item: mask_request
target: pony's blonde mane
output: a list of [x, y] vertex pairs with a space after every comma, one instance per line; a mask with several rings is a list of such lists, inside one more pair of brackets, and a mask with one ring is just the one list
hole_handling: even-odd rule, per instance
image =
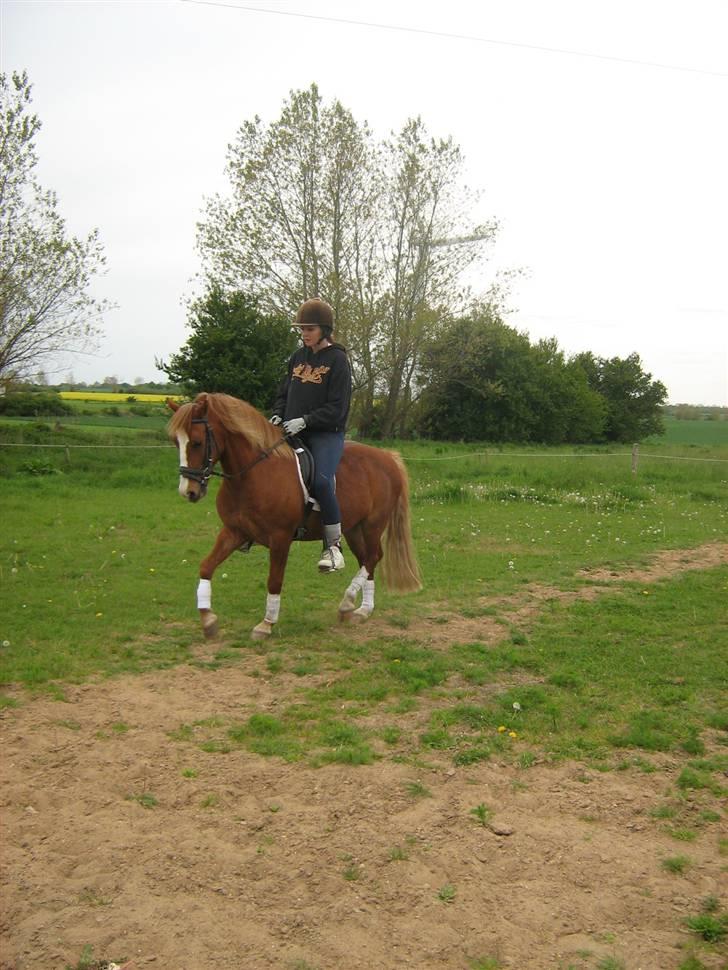
[[[253, 447], [266, 451], [281, 440], [281, 430], [271, 424], [268, 420], [250, 404], [226, 394], [216, 393], [204, 393], [197, 396], [194, 402], [183, 405], [174, 413], [167, 426], [169, 436], [174, 439], [178, 432], [182, 430], [189, 434], [193, 417], [208, 417], [219, 422], [227, 432], [244, 436]], [[286, 444], [272, 452], [271, 456], [293, 459], [294, 455], [292, 449]]]

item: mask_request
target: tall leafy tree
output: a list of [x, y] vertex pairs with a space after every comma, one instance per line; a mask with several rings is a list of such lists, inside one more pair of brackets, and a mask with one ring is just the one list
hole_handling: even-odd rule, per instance
[[589, 388], [583, 371], [567, 362], [554, 340], [542, 341], [532, 347], [528, 336], [503, 323], [497, 303], [479, 303], [468, 316], [454, 320], [430, 340], [423, 354], [423, 373], [426, 384], [414, 428], [426, 436], [460, 440], [522, 441], [557, 443], [564, 441], [580, 442], [598, 439], [602, 433], [605, 409], [599, 395]]
[[654, 434], [661, 434], [664, 429], [661, 412], [667, 396], [667, 389], [663, 383], [653, 379], [652, 375], [644, 371], [640, 357], [635, 353], [625, 358], [599, 358], [588, 352], [573, 357], [574, 365], [580, 367], [586, 376], [590, 387], [599, 393], [605, 403], [606, 413], [604, 437], [609, 441], [634, 442]]
[[403, 430], [416, 389], [421, 349], [428, 336], [459, 302], [458, 280], [464, 270], [482, 256], [483, 244], [495, 234], [495, 225], [472, 226], [468, 223], [466, 211], [472, 200], [470, 192], [461, 184], [462, 154], [452, 140], [430, 139], [420, 118], [407, 122], [398, 136], [385, 144], [386, 174], [382, 209], [388, 215], [380, 227], [385, 257], [382, 273], [385, 283], [380, 300], [380, 311], [384, 322], [380, 356], [380, 377], [385, 404], [381, 431], [386, 438]]
[[61, 351], [90, 351], [96, 346], [102, 315], [109, 304], [90, 295], [92, 279], [103, 269], [105, 260], [96, 229], [82, 239], [68, 235], [55, 193], [41, 188], [35, 176], [36, 159], [35, 140], [42, 123], [30, 110], [31, 86], [27, 74], [0, 75], [0, 379], [23, 378], [37, 371], [40, 366]]
[[290, 315], [304, 299], [318, 294], [334, 306], [338, 332], [351, 351], [359, 429], [368, 430], [377, 400], [383, 401], [382, 420], [385, 434], [400, 429], [417, 390], [416, 377], [422, 340], [458, 297], [456, 282], [459, 274], [478, 257], [495, 233], [495, 225], [474, 226], [469, 218], [475, 196], [461, 183], [462, 157], [453, 142], [430, 139], [420, 119], [408, 121], [399, 134], [383, 144], [376, 144], [366, 124], [359, 124], [340, 102], [324, 103], [316, 86], [291, 93], [278, 120], [266, 126], [259, 117], [243, 124], [228, 151], [229, 196], [211, 198], [197, 237], [206, 277], [227, 288], [240, 288], [258, 295], [265, 310]]
[[170, 381], [179, 385], [191, 396], [203, 391], [227, 393], [245, 400], [263, 411], [271, 406], [278, 386], [284, 375], [286, 363], [296, 344], [287, 319], [279, 314], [264, 314], [254, 299], [239, 291], [228, 293], [214, 286], [190, 304], [188, 324], [192, 332], [183, 348], [167, 361], [157, 361], [157, 366], [166, 373]]

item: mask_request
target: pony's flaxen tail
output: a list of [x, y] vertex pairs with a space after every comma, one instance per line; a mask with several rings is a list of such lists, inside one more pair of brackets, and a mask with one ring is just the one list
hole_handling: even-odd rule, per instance
[[384, 556], [380, 566], [388, 589], [400, 592], [411, 592], [419, 590], [422, 586], [417, 558], [412, 539], [409, 503], [409, 491], [407, 471], [401, 458], [397, 453], [391, 452], [401, 478], [401, 490], [384, 535]]

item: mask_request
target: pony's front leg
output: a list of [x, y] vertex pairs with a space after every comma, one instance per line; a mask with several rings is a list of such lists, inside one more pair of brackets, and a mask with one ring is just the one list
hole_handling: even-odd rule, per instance
[[216, 569], [240, 544], [239, 536], [225, 526], [219, 533], [211, 553], [201, 562], [199, 570], [199, 581], [197, 589], [197, 605], [202, 625], [204, 636], [209, 639], [215, 637], [218, 632], [218, 618], [211, 610], [212, 594], [211, 579]]
[[264, 639], [270, 636], [274, 626], [278, 619], [280, 607], [280, 597], [285, 569], [289, 553], [291, 541], [291, 534], [287, 532], [271, 539], [269, 547], [269, 560], [268, 591], [266, 602], [266, 612], [262, 621], [255, 626], [251, 632], [251, 638], [257, 640]]

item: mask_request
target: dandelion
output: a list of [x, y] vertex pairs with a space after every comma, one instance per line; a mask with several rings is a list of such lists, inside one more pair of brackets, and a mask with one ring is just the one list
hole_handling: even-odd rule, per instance
[[2, 645], [4, 647], [8, 647], [11, 645], [9, 640], [3, 640]]
[[508, 562], [508, 567], [511, 571], [512, 570], [515, 568], [514, 560], [513, 562], [512, 560]]
[[223, 572], [222, 577], [223, 580], [228, 578], [228, 574]]
[[155, 571], [156, 571], [154, 567], [150, 567], [149, 570], [150, 573], [155, 573]]
[[95, 614], [97, 618], [100, 618], [104, 615], [103, 614], [102, 612], [98, 612]]
[[509, 737], [513, 739], [517, 738], [517, 732], [513, 731], [510, 731], [509, 733]]
[[522, 710], [520, 703], [516, 701], [517, 702], [513, 702], [513, 707], [514, 711], [519, 712]]
[[650, 595], [650, 591], [648, 590], [642, 590], [642, 594], [646, 596]]
[[497, 730], [498, 730], [499, 733], [505, 733], [507, 730], [506, 726], [502, 725], [500, 725]]
[[11, 573], [13, 574], [17, 574], [18, 570], [16, 567], [12, 567], [11, 569]]

